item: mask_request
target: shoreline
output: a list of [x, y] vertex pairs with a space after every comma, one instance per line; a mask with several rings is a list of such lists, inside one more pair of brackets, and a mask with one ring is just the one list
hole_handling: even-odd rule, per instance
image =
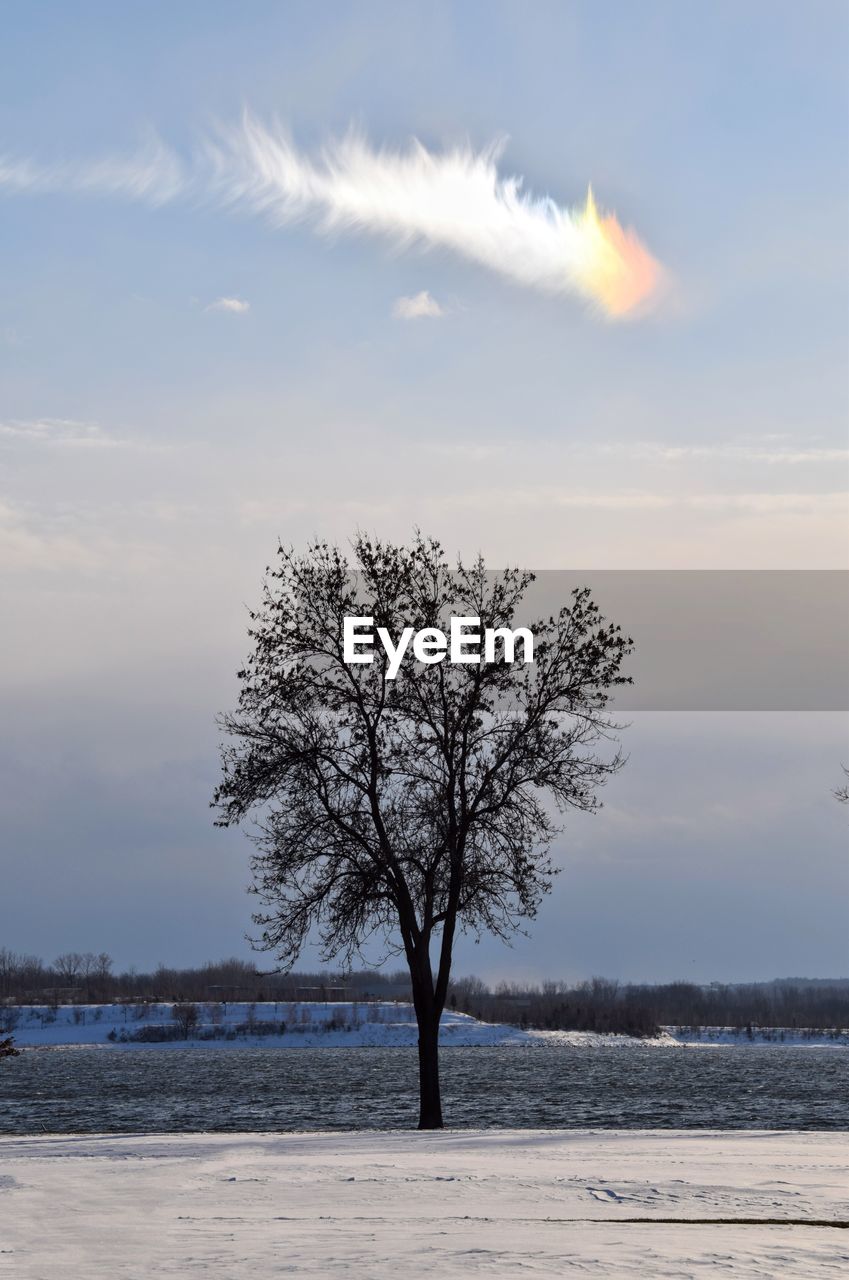
[[[195, 1021], [187, 1028], [179, 1024], [180, 1007], [169, 1001], [146, 1004], [36, 1005], [7, 1007], [4, 1012], [16, 1047], [22, 1051], [68, 1048], [191, 1050], [259, 1048], [276, 1049], [415, 1048], [418, 1032], [412, 1007], [403, 1002], [379, 1002], [357, 1005], [350, 1002], [294, 1002], [260, 1003], [228, 1002], [192, 1005]], [[445, 1011], [440, 1028], [440, 1048], [505, 1047], [523, 1049], [562, 1047], [584, 1048], [703, 1049], [728, 1047], [763, 1048], [849, 1048], [849, 1031], [812, 1028], [663, 1027], [657, 1036], [643, 1038], [609, 1032], [523, 1029], [507, 1024], [484, 1023], [464, 1013]]]

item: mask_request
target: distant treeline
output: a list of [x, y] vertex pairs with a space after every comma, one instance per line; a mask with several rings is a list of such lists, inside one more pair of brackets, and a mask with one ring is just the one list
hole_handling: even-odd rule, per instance
[[[454, 980], [449, 991], [448, 1007], [486, 1021], [512, 1024], [525, 1028], [579, 1030], [653, 1036], [663, 1025], [700, 1026], [815, 1028], [849, 1028], [849, 979], [786, 979], [762, 983], [701, 985], [682, 981], [659, 985], [629, 984], [598, 978], [578, 983], [551, 981], [540, 984], [500, 983], [492, 987], [473, 976]], [[109, 954], [66, 952], [51, 963], [0, 948], [0, 1002], [50, 1005], [126, 1001], [218, 1002], [410, 1000], [409, 978], [405, 971], [263, 973], [246, 961], [229, 959], [186, 970], [161, 966], [152, 972], [115, 972]]]
[[846, 1029], [849, 1025], [849, 980], [815, 980], [793, 979], [751, 984], [712, 984], [704, 986], [682, 981], [659, 985], [629, 984], [598, 978], [576, 984], [565, 982], [543, 982], [539, 987], [502, 983], [491, 989], [475, 978], [456, 981], [452, 993], [457, 1008], [483, 1020], [511, 1023], [526, 1028], [616, 1032], [645, 1037], [655, 1035], [665, 1025], [689, 1027], [724, 1026], [742, 1029], [765, 1027]]
[[366, 971], [342, 974], [333, 972], [264, 973], [248, 962], [233, 958], [189, 968], [174, 968], [161, 965], [151, 972], [115, 972], [111, 957], [106, 953], [66, 952], [49, 964], [37, 957], [17, 954], [0, 947], [0, 1000], [39, 1004], [98, 1003], [114, 1001], [234, 1001], [253, 1002], [276, 1001], [386, 1000], [410, 998], [410, 986], [407, 972]]

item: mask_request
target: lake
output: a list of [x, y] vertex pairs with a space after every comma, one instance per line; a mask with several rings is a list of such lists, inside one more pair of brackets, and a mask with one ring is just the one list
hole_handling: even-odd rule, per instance
[[[122, 1049], [72, 1048], [30, 1051], [0, 1065], [0, 1132], [7, 1134], [116, 1132], [121, 1133], [405, 1128], [417, 1122], [416, 1051], [408, 1048], [204, 1049]], [[442, 1054], [443, 1104], [446, 1123], [452, 1127], [611, 1128], [845, 1129], [849, 1127], [849, 1054], [846, 1050], [757, 1047], [664, 1048], [641, 1045], [591, 1048], [554, 1046], [450, 1048]]]

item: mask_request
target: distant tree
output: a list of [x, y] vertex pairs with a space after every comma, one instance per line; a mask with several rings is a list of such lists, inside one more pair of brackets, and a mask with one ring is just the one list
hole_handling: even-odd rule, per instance
[[834, 794], [839, 801], [843, 803], [849, 803], [849, 768], [842, 766], [844, 774], [847, 780], [843, 785], [835, 790]]
[[0, 947], [0, 997], [4, 997], [11, 992], [18, 972], [17, 956], [5, 947]]
[[221, 718], [230, 741], [223, 749], [223, 780], [215, 795], [221, 826], [255, 817], [254, 888], [265, 908], [253, 917], [263, 930], [256, 945], [274, 952], [290, 968], [313, 927], [318, 931], [326, 958], [341, 954], [348, 962], [375, 932], [406, 955], [419, 1033], [420, 1128], [442, 1127], [437, 1032], [448, 992], [454, 939], [458, 928], [508, 937], [522, 920], [533, 917], [554, 873], [548, 850], [557, 829], [551, 810], [595, 810], [597, 789], [623, 762], [615, 749], [604, 759], [593, 748], [616, 730], [607, 713], [610, 689], [625, 682], [620, 669], [631, 643], [601, 617], [585, 588], [557, 616], [534, 623], [534, 663], [505, 663], [503, 640], [493, 662], [424, 665], [407, 656], [395, 679], [388, 678], [386, 657], [377, 653], [373, 664], [346, 665], [343, 654], [343, 618], [367, 614], [396, 637], [404, 627], [446, 629], [450, 615], [480, 617], [482, 627], [507, 628], [534, 575], [519, 570], [488, 574], [482, 561], [450, 570], [437, 543], [418, 536], [408, 549], [357, 537], [353, 567], [338, 549], [318, 542], [302, 558], [280, 547], [278, 567], [268, 573], [262, 605], [251, 617], [252, 655], [242, 673], [238, 712]]
[[68, 986], [75, 985], [82, 969], [84, 958], [79, 952], [68, 952], [58, 956], [54, 962], [54, 969], [62, 984]]
[[81, 985], [85, 987], [87, 1000], [92, 998], [92, 987], [98, 976], [99, 971], [97, 957], [91, 952], [87, 952], [80, 955], [79, 972], [79, 977]]
[[188, 1039], [191, 1031], [197, 1026], [199, 1015], [197, 1005], [189, 1002], [180, 1002], [173, 1005], [171, 1015], [173, 1020], [177, 1025], [184, 1039]]
[[42, 976], [43, 966], [37, 957], [15, 953], [4, 947], [0, 947], [0, 999], [15, 994], [20, 995], [25, 988], [38, 986]]

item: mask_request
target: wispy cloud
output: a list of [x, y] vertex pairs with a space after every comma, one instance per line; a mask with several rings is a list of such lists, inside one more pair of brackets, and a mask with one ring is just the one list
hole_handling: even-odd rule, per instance
[[139, 433], [129, 435], [112, 433], [93, 421], [83, 421], [67, 418], [44, 417], [32, 419], [12, 419], [0, 420], [0, 447], [4, 444], [55, 450], [108, 451], [123, 450], [148, 453], [172, 452], [178, 446], [171, 440], [157, 440]]
[[311, 156], [298, 149], [282, 126], [268, 127], [246, 112], [239, 126], [223, 131], [198, 149], [188, 164], [155, 136], [134, 154], [78, 164], [42, 165], [0, 155], [0, 187], [12, 192], [76, 191], [128, 196], [157, 206], [184, 195], [262, 214], [277, 226], [307, 221], [321, 234], [360, 232], [385, 238], [401, 250], [413, 245], [450, 251], [522, 286], [550, 294], [582, 297], [602, 313], [616, 318], [641, 310], [658, 295], [663, 271], [632, 229], [623, 228], [614, 214], [602, 213], [590, 191], [584, 203], [573, 208], [525, 190], [521, 176], [499, 174], [502, 143], [476, 151], [468, 145], [433, 152], [415, 140], [402, 150], [375, 147], [360, 133], [352, 131]]
[[735, 512], [765, 515], [780, 513], [846, 514], [849, 509], [849, 494], [844, 491], [801, 493], [796, 492], [774, 493], [761, 492], [739, 493], [670, 493], [645, 490], [627, 490], [607, 492], [589, 491], [568, 491], [546, 486], [517, 486], [510, 488], [487, 488], [471, 493], [454, 494], [445, 499], [444, 505], [461, 505], [494, 509], [555, 507], [617, 511], [688, 510], [708, 512]]
[[34, 570], [55, 572], [68, 571], [94, 572], [102, 566], [102, 558], [96, 548], [86, 544], [74, 531], [50, 526], [32, 512], [0, 500], [0, 571], [30, 572]]
[[[626, 440], [562, 442], [549, 454], [549, 463], [553, 467], [563, 464], [564, 459], [610, 459], [627, 462], [673, 464], [728, 462], [734, 465], [753, 464], [771, 467], [799, 467], [838, 464], [849, 465], [849, 447], [802, 445], [787, 437], [765, 434], [756, 438], [735, 442], [676, 445], [653, 441], [630, 441]], [[521, 446], [512, 443], [482, 444], [477, 441], [422, 441], [420, 447], [428, 452], [468, 457], [477, 460], [488, 458], [524, 459], [525, 453]]]
[[283, 127], [268, 128], [247, 112], [238, 128], [226, 131], [208, 153], [215, 172], [215, 188], [221, 200], [253, 209], [280, 225], [307, 219], [323, 234], [357, 231], [384, 236], [401, 248], [416, 244], [450, 250], [524, 286], [554, 294], [582, 296], [609, 315], [621, 316], [645, 304], [657, 290], [661, 276], [660, 267], [632, 230], [624, 230], [613, 215], [601, 215], [590, 192], [584, 207], [572, 209], [524, 191], [521, 176], [500, 177], [497, 166], [504, 144], [493, 145], [477, 153], [469, 145], [434, 153], [414, 139], [405, 150], [375, 149], [362, 134], [353, 131], [327, 144], [315, 159], [298, 150]]
[[57, 418], [40, 418], [31, 420], [12, 419], [0, 422], [0, 439], [16, 439], [35, 443], [82, 448], [109, 449], [123, 446], [127, 442], [106, 433], [97, 423]]
[[446, 314], [444, 308], [426, 289], [412, 296], [402, 296], [397, 299], [393, 307], [393, 315], [398, 318], [407, 320], [421, 318], [440, 318]]
[[234, 297], [225, 297], [220, 297], [209, 304], [205, 308], [205, 312], [220, 312], [236, 314], [246, 314], [250, 309], [250, 303], [245, 300]]
[[626, 455], [631, 458], [672, 462], [726, 460], [735, 463], [764, 463], [768, 465], [795, 465], [849, 462], [849, 449], [840, 447], [802, 447], [774, 442], [769, 437], [761, 444], [756, 443], [693, 445], [671, 445], [649, 442], [632, 443], [624, 442], [597, 446], [600, 453]]
[[167, 203], [185, 192], [192, 183], [181, 157], [158, 138], [152, 136], [139, 150], [125, 155], [108, 155], [94, 161], [45, 165], [0, 154], [0, 187], [12, 192], [46, 193], [72, 191], [85, 193], [122, 196], [157, 206]]

